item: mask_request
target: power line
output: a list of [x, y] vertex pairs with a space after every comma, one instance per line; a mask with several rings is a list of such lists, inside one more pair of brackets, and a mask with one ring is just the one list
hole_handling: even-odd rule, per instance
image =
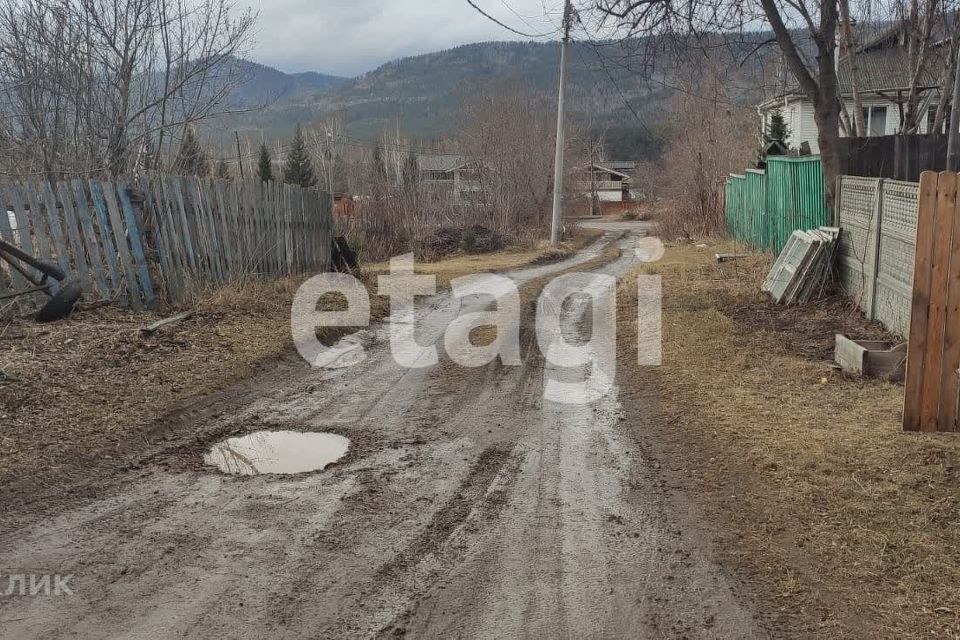
[[[628, 99], [606, 65], [604, 58], [596, 47], [592, 47], [597, 56], [602, 69], [609, 80], [616, 90], [621, 100], [630, 112], [636, 121], [649, 137], [655, 140], [662, 140], [662, 137], [654, 133], [643, 120]], [[583, 58], [579, 49], [577, 49], [578, 56], [586, 68], [586, 62]], [[583, 23], [578, 18], [578, 23], [584, 28], [584, 32], [589, 36]], [[583, 44], [592, 44], [592, 42], [587, 41]]]
[[[527, 18], [522, 15], [517, 11], [505, 0], [500, 0], [503, 5], [514, 15], [530, 28], [535, 29], [534, 25], [529, 22]], [[544, 35], [549, 35], [551, 36], [560, 33], [561, 29], [555, 26], [553, 31]], [[544, 6], [544, 12], [546, 15], [546, 10]]]
[[485, 17], [503, 28], [518, 35], [529, 38], [536, 38], [552, 36], [557, 32], [537, 34], [533, 34], [520, 31], [504, 23], [482, 9], [472, 0], [466, 0], [468, 4]]
[[[688, 95], [697, 99], [713, 103], [723, 104], [729, 107], [738, 107], [739, 105], [727, 99], [716, 96], [709, 97], [702, 95], [680, 86], [674, 85], [658, 79], [651, 74], [644, 77], [645, 81], [662, 86], [664, 88]], [[589, 45], [600, 59], [611, 63], [630, 73], [638, 73], [636, 70], [628, 66], [619, 60], [607, 56], [602, 53], [600, 48], [606, 46], [615, 46], [616, 42], [596, 42], [592, 40], [591, 35], [581, 21], [580, 25], [588, 39], [579, 42]]]

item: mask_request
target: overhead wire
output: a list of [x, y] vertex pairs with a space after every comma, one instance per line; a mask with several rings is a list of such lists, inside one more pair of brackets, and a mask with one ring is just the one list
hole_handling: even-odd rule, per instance
[[518, 35], [529, 38], [534, 38], [548, 37], [553, 35], [557, 32], [535, 34], [527, 33], [514, 28], [506, 24], [484, 10], [475, 3], [474, 0], [466, 0], [468, 4], [483, 16], [505, 29]]

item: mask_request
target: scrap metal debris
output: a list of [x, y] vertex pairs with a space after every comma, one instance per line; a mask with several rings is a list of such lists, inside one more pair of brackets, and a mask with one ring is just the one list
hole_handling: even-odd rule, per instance
[[762, 286], [762, 290], [770, 294], [778, 304], [788, 304], [805, 303], [823, 294], [831, 272], [840, 231], [838, 227], [820, 227], [809, 231], [800, 230], [794, 231], [778, 257]]

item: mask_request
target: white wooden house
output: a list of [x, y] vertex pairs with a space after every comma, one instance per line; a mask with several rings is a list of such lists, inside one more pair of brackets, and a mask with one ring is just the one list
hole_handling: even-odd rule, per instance
[[[838, 83], [846, 111], [852, 119], [854, 110], [853, 89], [855, 83], [862, 102], [865, 136], [893, 135], [901, 131], [901, 110], [910, 88], [911, 69], [903, 29], [895, 25], [858, 47], [854, 55], [841, 57], [838, 63]], [[757, 105], [764, 132], [768, 128], [772, 115], [778, 110], [782, 113], [790, 133], [788, 144], [791, 148], [799, 148], [804, 141], [809, 144], [812, 153], [819, 153], [818, 134], [812, 101], [796, 86]], [[922, 114], [916, 133], [931, 133], [939, 93], [938, 79], [949, 51], [948, 41], [934, 43], [928, 64], [917, 85]], [[845, 129], [841, 126], [841, 135], [846, 135]]]
[[623, 202], [631, 200], [630, 190], [635, 163], [631, 161], [602, 161], [587, 164], [582, 167], [581, 175], [578, 181], [578, 190], [588, 197], [595, 192], [599, 202]]

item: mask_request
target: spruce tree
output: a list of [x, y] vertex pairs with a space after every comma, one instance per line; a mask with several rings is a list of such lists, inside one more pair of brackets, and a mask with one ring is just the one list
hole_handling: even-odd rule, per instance
[[291, 142], [286, 162], [283, 169], [283, 182], [305, 188], [310, 188], [316, 185], [317, 180], [314, 174], [304, 135], [299, 124], [294, 137]]
[[768, 124], [766, 135], [767, 142], [778, 141], [785, 147], [789, 147], [788, 143], [790, 132], [781, 111], [778, 109], [771, 114], [770, 122]]
[[257, 169], [257, 178], [263, 182], [269, 182], [273, 180], [272, 161], [269, 151], [265, 143], [262, 143], [260, 147]]
[[210, 172], [210, 163], [192, 126], [186, 126], [175, 162], [176, 169], [183, 175], [191, 175], [205, 178]]

